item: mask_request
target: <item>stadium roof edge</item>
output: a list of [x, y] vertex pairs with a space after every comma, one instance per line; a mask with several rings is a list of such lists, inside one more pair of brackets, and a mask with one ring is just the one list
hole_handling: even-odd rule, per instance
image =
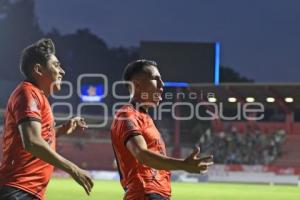
[[[218, 102], [223, 102], [226, 107], [231, 107], [236, 105], [231, 103], [227, 100], [231, 97], [235, 97], [240, 101], [245, 101], [247, 97], [254, 98], [255, 102], [263, 102], [266, 107], [273, 108], [278, 107], [282, 108], [284, 107], [290, 110], [300, 109], [300, 82], [292, 83], [288, 82], [284, 83], [273, 83], [270, 82], [266, 83], [221, 83], [218, 85], [211, 83], [191, 83], [188, 88], [190, 91], [197, 92], [205, 96], [210, 95], [214, 95]], [[267, 102], [267, 98], [272, 97], [276, 100], [273, 103]], [[292, 98], [291, 102], [287, 102], [286, 98]]]

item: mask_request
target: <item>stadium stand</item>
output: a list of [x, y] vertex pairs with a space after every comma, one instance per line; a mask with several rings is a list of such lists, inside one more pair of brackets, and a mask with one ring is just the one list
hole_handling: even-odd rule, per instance
[[3, 135], [0, 131], [0, 163], [1, 165], [2, 157], [2, 137]]
[[95, 141], [73, 140], [59, 140], [57, 148], [58, 152], [65, 157], [75, 162], [79, 166], [85, 169], [92, 170], [112, 170], [113, 168], [114, 156], [112, 148], [110, 143], [104, 143], [100, 141]]
[[[195, 135], [198, 135], [197, 140], [197, 144], [201, 144], [203, 150], [209, 153], [214, 152], [216, 163], [229, 164], [247, 164], [251, 165], [258, 164], [267, 165], [290, 166], [299, 167], [299, 159], [296, 152], [300, 152], [299, 137], [300, 123], [299, 116], [300, 106], [299, 95], [300, 89], [299, 84], [289, 83], [270, 83], [266, 84], [260, 83], [223, 83], [219, 85], [207, 84], [191, 84], [186, 88], [181, 88], [180, 91], [186, 94], [193, 92], [197, 97], [197, 101], [188, 99], [194, 104], [206, 102], [215, 103], [219, 109], [217, 119], [211, 120], [208, 124], [202, 120], [192, 120], [186, 121], [173, 120], [173, 134], [171, 136], [172, 143], [170, 145], [181, 148], [184, 146], [192, 147], [195, 142]], [[241, 107], [250, 103], [260, 103], [263, 107], [263, 111], [264, 117], [257, 121], [247, 119], [243, 116], [230, 120], [224, 120], [220, 115], [232, 117], [236, 116], [238, 103]], [[210, 142], [206, 143], [208, 139], [204, 132], [209, 128], [211, 131]], [[212, 112], [214, 106], [205, 106], [205, 109]], [[255, 117], [258, 113], [252, 112], [250, 116]], [[188, 115], [184, 109], [181, 109], [181, 113]], [[233, 126], [236, 134], [232, 134]], [[246, 146], [247, 142], [250, 148]], [[248, 97], [252, 98], [251, 102]], [[186, 99], [181, 100], [186, 102]], [[204, 117], [209, 116], [204, 114]]]
[[[218, 86], [207, 84], [191, 84], [191, 87], [181, 89], [181, 91], [202, 93], [200, 97], [202, 97], [191, 103], [210, 101], [203, 94], [214, 93], [217, 101], [223, 103], [225, 114], [230, 114], [235, 110], [237, 101], [242, 105], [247, 103], [245, 99], [250, 96], [255, 98], [255, 102], [261, 102], [265, 107], [265, 119], [258, 121], [251, 121], [243, 119], [230, 121], [222, 120], [215, 120], [206, 122], [196, 119], [185, 121], [174, 120], [169, 117], [165, 117], [161, 120], [156, 120], [156, 123], [167, 143], [169, 154], [180, 156], [188, 154], [195, 144], [200, 144], [203, 153], [214, 153], [216, 163], [229, 165], [233, 164], [240, 165], [269, 165], [277, 167], [299, 167], [300, 163], [298, 152], [300, 152], [300, 122], [299, 118], [300, 96], [299, 85], [295, 84], [250, 84], [222, 84]], [[114, 156], [110, 141], [109, 129], [110, 123], [106, 127], [98, 129], [94, 128], [87, 129], [84, 134], [80, 133], [76, 133], [71, 136], [64, 136], [58, 140], [57, 151], [83, 168], [94, 170], [116, 170], [113, 166]], [[285, 102], [285, 97], [293, 97], [295, 100], [289, 103]], [[275, 102], [266, 102], [266, 98], [271, 96], [275, 98]], [[228, 102], [228, 97], [236, 97], [236, 103]], [[90, 119], [86, 117], [87, 122], [95, 123], [95, 115]], [[184, 109], [180, 111], [184, 114]], [[1, 113], [3, 117], [3, 109]]]
[[293, 135], [287, 135], [286, 141], [285, 142], [283, 146], [283, 156], [274, 161], [274, 165], [278, 166], [287, 167], [295, 167], [300, 166], [299, 152], [300, 148], [300, 134], [295, 134]]

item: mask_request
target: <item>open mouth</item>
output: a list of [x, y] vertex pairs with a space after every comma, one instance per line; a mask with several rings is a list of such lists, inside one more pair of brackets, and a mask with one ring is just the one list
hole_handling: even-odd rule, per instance
[[163, 90], [160, 90], [156, 92], [155, 95], [156, 99], [160, 101], [162, 100], [162, 96]]
[[58, 77], [57, 80], [57, 82], [61, 83], [62, 79], [62, 77]]
[[57, 79], [55, 81], [56, 86], [57, 85], [61, 85], [62, 83], [62, 77], [61, 76], [57, 77]]
[[159, 92], [160, 97], [161, 97], [163, 93], [163, 89], [160, 89]]

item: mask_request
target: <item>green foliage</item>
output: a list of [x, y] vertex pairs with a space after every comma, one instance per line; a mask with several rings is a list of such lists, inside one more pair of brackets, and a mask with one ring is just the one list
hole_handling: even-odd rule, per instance
[[221, 83], [225, 83], [232, 82], [230, 83], [239, 82], [255, 82], [251, 79], [249, 79], [243, 76], [242, 76], [237, 72], [232, 69], [232, 68], [224, 66], [221, 66], [220, 71], [220, 81]]

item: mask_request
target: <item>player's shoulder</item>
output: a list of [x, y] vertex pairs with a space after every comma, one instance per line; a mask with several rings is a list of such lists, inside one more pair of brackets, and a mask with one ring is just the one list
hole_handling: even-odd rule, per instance
[[125, 117], [129, 118], [127, 117], [136, 117], [138, 114], [131, 104], [127, 103], [129, 104], [125, 104], [120, 108], [118, 109], [115, 115], [115, 119], [120, 119]]
[[25, 93], [31, 91], [38, 91], [38, 88], [31, 83], [27, 81], [22, 81], [22, 82], [18, 84], [12, 94]]
[[136, 111], [134, 107], [130, 104], [125, 104], [127, 105], [124, 105], [120, 108], [117, 111], [114, 116], [113, 122], [111, 127], [113, 128], [111, 129], [118, 129], [124, 125], [130, 123], [135, 125], [136, 126], [144, 124], [144, 120], [140, 113]]
[[25, 81], [21, 83], [20, 86], [20, 91], [27, 94], [31, 94], [37, 97], [42, 98], [43, 96], [43, 92], [37, 87], [32, 83], [27, 81]]
[[31, 83], [26, 81], [23, 81], [17, 86], [10, 96], [9, 101], [9, 102], [14, 104], [15, 103], [25, 101], [26, 99], [30, 99], [33, 98], [39, 101], [40, 100], [42, 99], [42, 92], [35, 86]]
[[22, 81], [24, 82], [20, 83], [20, 85], [19, 85], [21, 90], [27, 91], [31, 91], [36, 93], [40, 95], [44, 93], [36, 86], [32, 83], [28, 81]]

